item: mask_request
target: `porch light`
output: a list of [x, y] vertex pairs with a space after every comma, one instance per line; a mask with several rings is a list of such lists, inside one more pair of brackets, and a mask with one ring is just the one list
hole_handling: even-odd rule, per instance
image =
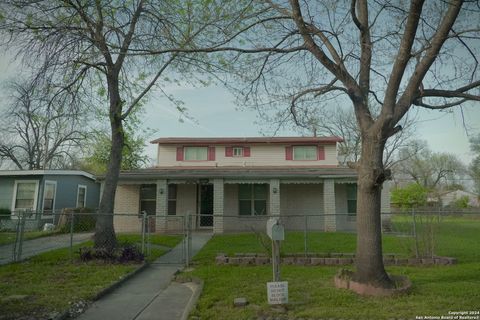
[[162, 196], [164, 194], [164, 190], [165, 189], [161, 188], [160, 187], [159, 192]]
[[278, 191], [278, 190], [275, 186], [272, 190], [275, 195]]

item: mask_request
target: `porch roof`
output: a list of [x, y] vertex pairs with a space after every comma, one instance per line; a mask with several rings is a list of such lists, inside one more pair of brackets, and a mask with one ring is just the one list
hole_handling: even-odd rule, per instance
[[[119, 178], [120, 181], [139, 181], [163, 179], [207, 179], [216, 178], [239, 179], [267, 179], [271, 178], [280, 179], [314, 179], [337, 178], [356, 178], [357, 174], [354, 170], [349, 168], [331, 167], [302, 168], [296, 167], [270, 167], [266, 168], [262, 167], [189, 167], [157, 167], [155, 168], [143, 169], [128, 171], [121, 171]], [[98, 177], [98, 179], [103, 180], [104, 176]]]

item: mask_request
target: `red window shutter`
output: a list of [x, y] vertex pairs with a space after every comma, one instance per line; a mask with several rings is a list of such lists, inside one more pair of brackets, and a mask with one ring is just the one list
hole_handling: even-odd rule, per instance
[[317, 159], [320, 160], [325, 160], [325, 151], [324, 146], [318, 146], [317, 153], [317, 157], [318, 155]]
[[243, 147], [243, 153], [244, 157], [250, 157], [250, 147]]
[[208, 161], [215, 161], [215, 147], [208, 147]]
[[183, 161], [184, 159], [184, 152], [183, 147], [177, 147], [176, 156], [176, 160], [179, 161]]
[[293, 160], [293, 147], [289, 146], [285, 148], [285, 159], [288, 160]]
[[225, 147], [225, 157], [232, 157], [233, 155], [233, 147]]

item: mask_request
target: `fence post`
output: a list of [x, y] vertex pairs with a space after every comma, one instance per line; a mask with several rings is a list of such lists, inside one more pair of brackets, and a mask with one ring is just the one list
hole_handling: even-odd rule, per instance
[[20, 235], [19, 247], [18, 252], [18, 257], [17, 261], [20, 261], [22, 256], [23, 244], [23, 240], [25, 227], [26, 213], [27, 212], [23, 212], [21, 216]]
[[145, 241], [146, 217], [146, 211], [142, 211], [142, 245], [141, 250], [144, 255], [145, 253]]
[[72, 260], [73, 256], [73, 242], [74, 224], [74, 220], [75, 216], [74, 215], [74, 211], [72, 210], [70, 214], [70, 257]]
[[13, 246], [12, 249], [12, 258], [13, 262], [16, 262], [17, 260], [17, 250], [20, 239], [20, 229], [21, 219], [19, 214], [16, 215], [18, 215], [16, 227], [15, 241]]
[[19, 216], [17, 226], [16, 238], [14, 247], [13, 252], [13, 261], [16, 262], [21, 261], [23, 243], [23, 239], [25, 222], [25, 216], [26, 216], [25, 212], [19, 212]]
[[147, 254], [145, 255], [150, 256], [151, 254], [151, 249], [150, 232], [150, 228], [151, 220], [152, 216], [146, 216], [146, 221], [147, 223], [146, 230], [147, 228], [146, 233], [147, 238], [146, 243], [146, 250]]
[[308, 227], [308, 217], [309, 216], [305, 215], [304, 224], [304, 254], [306, 258], [307, 256], [308, 249], [307, 245], [307, 241]]
[[415, 242], [415, 250], [416, 258], [419, 258], [419, 255], [418, 240], [416, 226], [416, 219], [415, 210], [412, 206], [412, 210], [413, 226], [413, 234]]
[[186, 221], [186, 240], [185, 238], [186, 244], [185, 263], [185, 264], [188, 269], [190, 262], [190, 229], [191, 217], [190, 212], [187, 212]]

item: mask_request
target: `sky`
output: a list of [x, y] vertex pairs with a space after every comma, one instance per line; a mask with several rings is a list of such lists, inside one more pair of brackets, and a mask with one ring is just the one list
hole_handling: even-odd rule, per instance
[[[239, 110], [235, 104], [233, 95], [223, 87], [214, 86], [194, 88], [190, 86], [182, 87], [173, 85], [163, 90], [184, 102], [189, 114], [193, 120], [185, 119], [162, 94], [152, 94], [145, 108], [145, 112], [142, 118], [143, 126], [152, 129], [152, 134], [148, 137], [148, 141], [161, 137], [236, 137], [259, 136], [266, 126], [253, 110]], [[446, 112], [433, 111], [424, 109], [418, 110], [417, 121], [416, 138], [426, 140], [431, 150], [438, 152], [448, 152], [456, 154], [464, 163], [468, 163], [472, 160], [473, 156], [469, 149], [468, 136], [480, 133], [480, 102], [475, 102], [463, 107], [463, 118], [460, 108], [453, 108]], [[1, 86], [17, 72], [17, 66], [11, 63], [9, 57], [0, 57], [0, 91], [5, 89]], [[154, 145], [148, 144], [146, 152], [150, 158], [154, 159], [156, 155], [156, 149]], [[279, 131], [277, 136], [294, 136], [299, 134], [292, 129]], [[184, 122], [178, 120], [184, 118]]]
[[[266, 124], [259, 119], [256, 112], [252, 110], [239, 110], [235, 104], [233, 95], [227, 90], [221, 87], [210, 86], [201, 88], [183, 87], [171, 87], [166, 91], [184, 102], [189, 114], [194, 118], [195, 122], [187, 119], [183, 123], [179, 122], [180, 115], [167, 100], [158, 95], [152, 97], [146, 107], [146, 112], [144, 118], [144, 125], [154, 130], [152, 138], [179, 136], [192, 137], [210, 137], [231, 136], [240, 137], [260, 135]], [[468, 163], [472, 160], [473, 156], [469, 149], [468, 135], [474, 135], [480, 132], [480, 103], [463, 106], [463, 118], [460, 108], [451, 109], [447, 112], [443, 112], [423, 109], [418, 110], [416, 135], [418, 139], [426, 140], [431, 150], [438, 152], [447, 152], [456, 154], [463, 162]], [[277, 135], [282, 136], [299, 135], [293, 130], [278, 131]], [[147, 146], [148, 154], [154, 158], [156, 150], [155, 146]], [[410, 112], [417, 113], [416, 109]]]

